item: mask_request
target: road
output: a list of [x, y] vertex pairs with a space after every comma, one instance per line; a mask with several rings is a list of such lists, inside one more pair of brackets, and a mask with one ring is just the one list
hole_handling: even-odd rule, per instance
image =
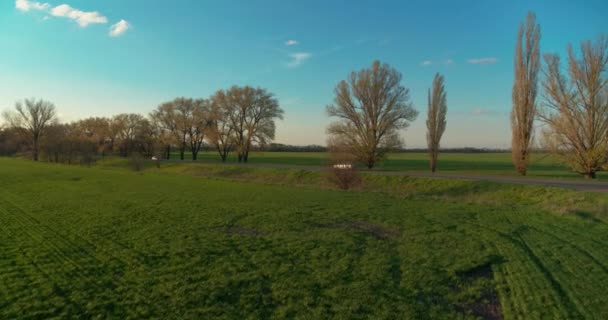
[[[431, 173], [417, 172], [395, 171], [382, 171], [362, 170], [361, 173], [416, 177], [446, 179], [471, 180], [476, 181], [486, 181], [500, 183], [531, 185], [536, 185], [572, 189], [580, 191], [587, 191], [608, 193], [608, 182], [596, 181], [574, 180], [546, 179], [539, 178], [521, 177], [499, 176], [453, 173]], [[259, 168], [267, 168], [288, 169], [314, 171], [321, 171], [324, 167], [316, 166], [306, 166], [278, 164], [236, 164], [232, 163], [226, 164], [221, 164], [213, 163], [218, 165], [235, 166], [241, 166]], [[169, 162], [178, 163], [188, 163], [188, 161], [183, 161], [169, 160]], [[196, 162], [200, 164], [212, 164], [210, 163]]]

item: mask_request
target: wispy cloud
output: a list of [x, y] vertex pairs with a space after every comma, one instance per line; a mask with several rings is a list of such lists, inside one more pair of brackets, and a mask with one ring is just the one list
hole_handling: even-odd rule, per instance
[[131, 28], [130, 24], [126, 21], [124, 19], [122, 20], [121, 20], [117, 23], [111, 26], [109, 34], [112, 37], [118, 37], [122, 35]]
[[453, 64], [454, 61], [452, 59], [448, 59], [444, 61], [445, 66], [446, 65], [450, 65]]
[[299, 44], [300, 43], [296, 40], [290, 39], [291, 40], [287, 40], [284, 44], [287, 46], [294, 46]]
[[72, 7], [66, 4], [62, 4], [52, 9], [50, 13], [54, 16], [67, 18], [76, 21], [81, 27], [85, 27], [91, 24], [104, 24], [108, 22], [107, 18], [96, 11], [87, 12], [72, 8]]
[[293, 68], [300, 66], [303, 63], [310, 58], [311, 58], [312, 54], [308, 52], [299, 52], [297, 53], [293, 53], [288, 56], [292, 59], [289, 63], [288, 61], [287, 65], [288, 67]]
[[469, 59], [467, 62], [471, 64], [492, 64], [497, 62], [498, 60], [497, 58], [493, 57], [487, 57], [483, 58]]
[[35, 2], [27, 0], [16, 0], [15, 4], [15, 8], [21, 11], [26, 12], [32, 10], [46, 11], [50, 8], [50, 4], [46, 3]]
[[422, 66], [428, 66], [432, 65], [432, 61], [428, 60], [426, 60], [422, 62], [421, 65]]

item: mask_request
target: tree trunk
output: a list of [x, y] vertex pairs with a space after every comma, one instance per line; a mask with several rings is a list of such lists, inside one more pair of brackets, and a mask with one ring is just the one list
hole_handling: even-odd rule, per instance
[[248, 161], [248, 151], [244, 154], [243, 161], [244, 159], [244, 163], [247, 163]]
[[192, 160], [195, 161], [197, 160], [198, 151], [192, 151]]
[[436, 148], [432, 151], [431, 152], [430, 157], [430, 161], [429, 163], [431, 172], [434, 173], [436, 172], [437, 165], [438, 159], [438, 149]]
[[38, 161], [38, 140], [36, 139], [34, 139], [33, 145], [34, 143], [33, 150], [33, 159], [34, 161]]
[[584, 174], [585, 179], [595, 179], [596, 177], [596, 172], [594, 171], [590, 171], [592, 172], [588, 172]]
[[170, 160], [171, 151], [171, 147], [172, 146], [168, 145], [166, 147], [166, 159], [169, 160]]

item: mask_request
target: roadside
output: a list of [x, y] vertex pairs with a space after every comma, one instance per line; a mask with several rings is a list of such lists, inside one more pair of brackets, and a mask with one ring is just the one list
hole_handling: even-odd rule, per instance
[[[398, 171], [383, 171], [361, 170], [361, 173], [397, 176], [420, 177], [426, 178], [447, 179], [483, 181], [512, 184], [532, 185], [573, 189], [579, 191], [586, 191], [608, 193], [608, 182], [596, 181], [578, 181], [555, 179], [548, 179], [486, 175], [455, 173], [431, 173]], [[225, 163], [214, 163], [216, 164], [197, 162], [192, 162], [176, 160], [163, 161], [163, 162], [199, 165], [216, 165], [220, 166], [261, 168], [282, 169], [313, 171], [322, 171], [324, 167], [316, 166], [291, 165], [283, 164], [247, 164]]]

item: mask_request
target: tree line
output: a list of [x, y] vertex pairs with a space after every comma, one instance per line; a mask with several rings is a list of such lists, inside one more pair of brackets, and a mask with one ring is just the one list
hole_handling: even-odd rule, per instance
[[[0, 132], [0, 153], [17, 152], [20, 146], [27, 145], [36, 161], [41, 152], [51, 161], [88, 160], [97, 155], [118, 154], [124, 156], [134, 153], [157, 155], [169, 159], [174, 147], [179, 151], [180, 159], [184, 160], [186, 151], [190, 151], [194, 161], [205, 144], [216, 150], [221, 160], [226, 161], [230, 153], [234, 152], [239, 162], [248, 162], [250, 151], [271, 144], [276, 132], [275, 119], [282, 119], [283, 111], [274, 95], [262, 88], [234, 87], [227, 90], [220, 90], [208, 99], [178, 98], [160, 105], [147, 116], [136, 114], [122, 114], [109, 118], [89, 118], [67, 124], [58, 124], [54, 105], [42, 100], [27, 100], [16, 105], [15, 110], [3, 114], [9, 126]], [[567, 68], [563, 70], [558, 54], [545, 54], [543, 64], [540, 48], [541, 30], [534, 13], [529, 13], [525, 21], [520, 24], [514, 56], [514, 76], [511, 117], [512, 141], [511, 150], [514, 167], [519, 174], [526, 175], [533, 150], [541, 149], [548, 150], [569, 165], [572, 170], [588, 178], [596, 178], [596, 173], [608, 168], [608, 80], [605, 73], [608, 60], [608, 38], [601, 36], [595, 41], [582, 41], [578, 57], [572, 46], [568, 45]], [[327, 127], [327, 148], [331, 153], [331, 162], [358, 163], [372, 170], [390, 152], [403, 150], [403, 131], [419, 116], [411, 101], [409, 89], [403, 85], [401, 72], [385, 63], [374, 61], [370, 67], [352, 73], [334, 88], [334, 103], [326, 107], [327, 114], [336, 120]], [[447, 128], [447, 93], [444, 75], [437, 73], [427, 93], [426, 132], [430, 171], [438, 169], [441, 140]], [[276, 150], [294, 149], [275, 145]]]
[[3, 117], [8, 125], [0, 133], [0, 154], [14, 154], [28, 151], [37, 162], [43, 154], [47, 161], [69, 163], [89, 163], [100, 157], [115, 155], [126, 157], [136, 154], [161, 158], [170, 159], [174, 147], [179, 153], [179, 159], [184, 160], [189, 150], [192, 160], [196, 160], [204, 145], [217, 151], [221, 160], [226, 161], [230, 152], [235, 152], [239, 162], [248, 162], [250, 149], [271, 143], [275, 136], [275, 119], [282, 119], [284, 112], [273, 94], [262, 88], [232, 86], [229, 90], [220, 90], [207, 99], [179, 98], [161, 104], [146, 116], [140, 114], [130, 113], [119, 114], [112, 117], [92, 117], [68, 123], [59, 123], [56, 108], [52, 103], [43, 100], [29, 99], [17, 103], [14, 110], [4, 112]]
[[[529, 13], [525, 21], [521, 23], [518, 31], [514, 59], [514, 82], [512, 90], [512, 110], [511, 115], [512, 145], [511, 150], [514, 167], [519, 174], [526, 175], [530, 162], [532, 151], [540, 148], [551, 152], [565, 163], [574, 171], [588, 178], [595, 178], [597, 172], [608, 169], [608, 80], [605, 75], [608, 62], [608, 37], [600, 36], [595, 42], [583, 41], [580, 46], [580, 56], [577, 56], [572, 46], [568, 44], [567, 69], [563, 71], [558, 54], [544, 54], [544, 65], [540, 58], [540, 28], [534, 13]], [[336, 86], [334, 102], [326, 108], [329, 117], [338, 118], [326, 129], [329, 136], [328, 145], [336, 156], [335, 162], [356, 161], [371, 169], [390, 152], [403, 147], [400, 133], [419, 115], [410, 102], [409, 90], [401, 84], [401, 73], [388, 65], [375, 61], [371, 67], [355, 72]], [[427, 119], [427, 149], [430, 169], [433, 173], [437, 168], [441, 139], [447, 127], [447, 95], [444, 76], [437, 73], [428, 92]], [[536, 122], [540, 122], [540, 137], [535, 139]], [[536, 99], [540, 91], [542, 100]]]

